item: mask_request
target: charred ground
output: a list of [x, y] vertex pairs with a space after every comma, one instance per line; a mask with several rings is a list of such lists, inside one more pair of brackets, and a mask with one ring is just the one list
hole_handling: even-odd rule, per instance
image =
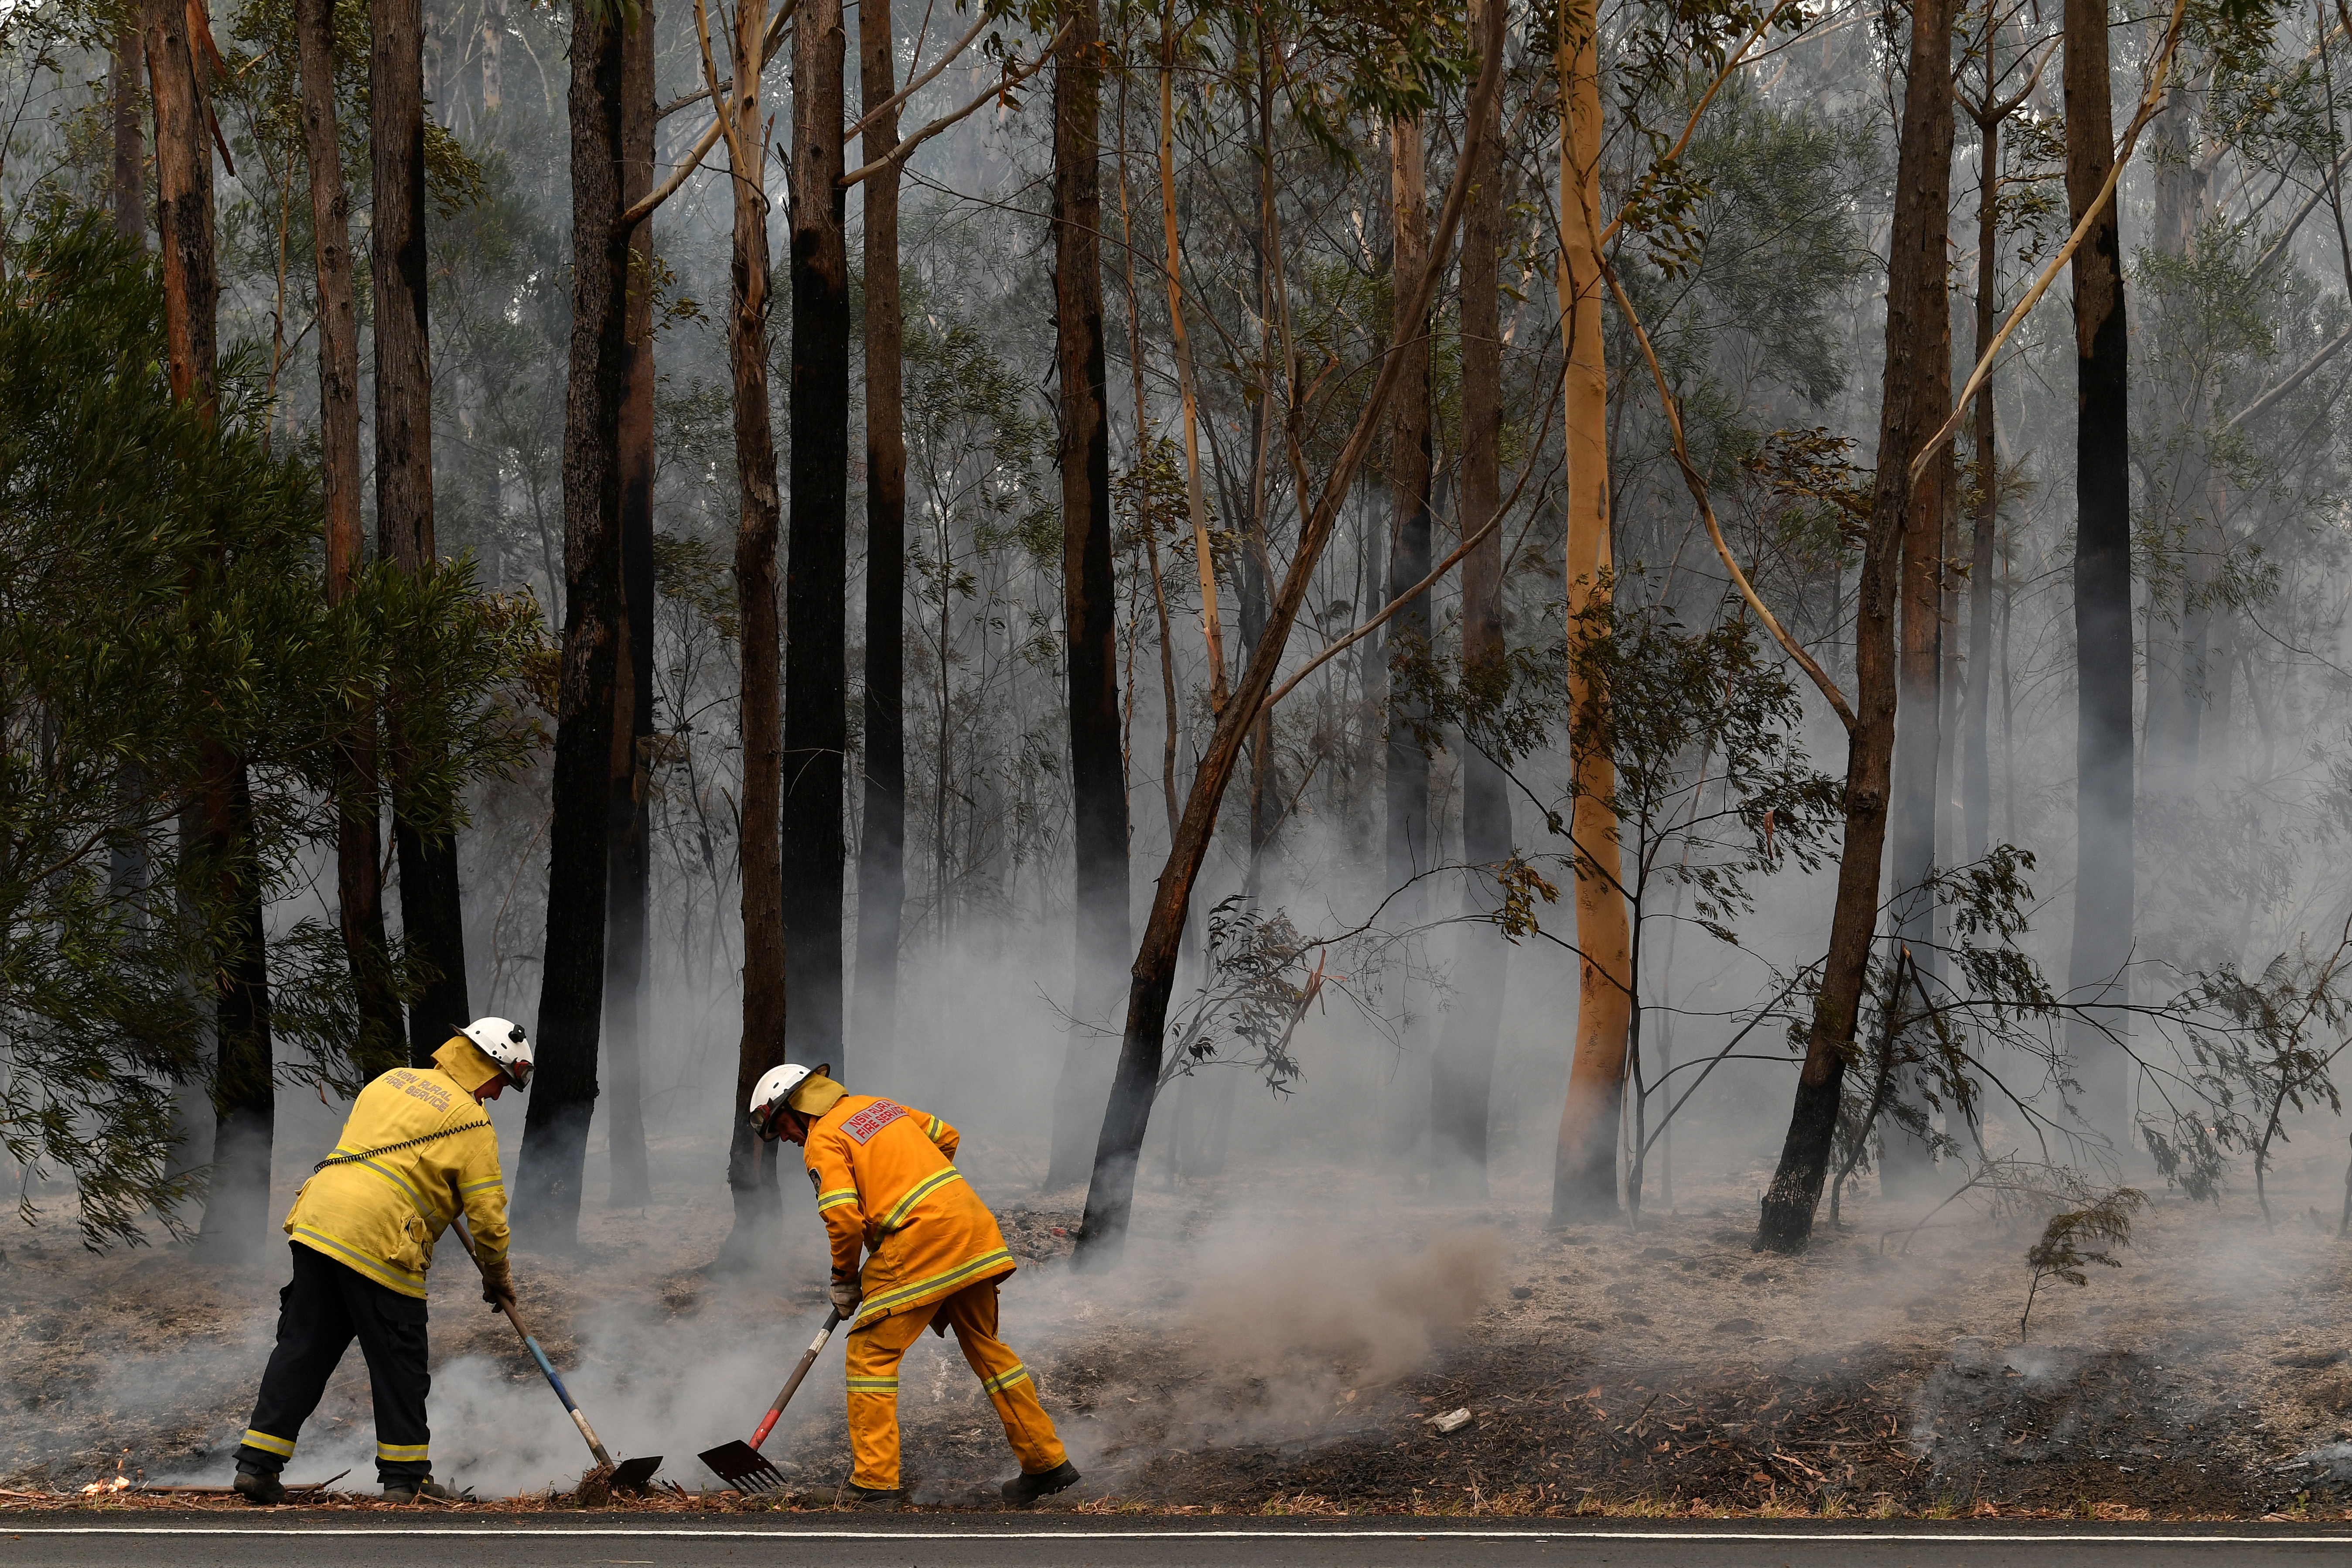
[[[1237, 1510], [1774, 1512], [2207, 1517], [2334, 1512], [2352, 1504], [2352, 1363], [2344, 1357], [2351, 1247], [2293, 1198], [2275, 1235], [2242, 1203], [2154, 1202], [2124, 1268], [2044, 1297], [2021, 1342], [2026, 1235], [1975, 1221], [1906, 1238], [1878, 1226], [1911, 1216], [1849, 1205], [1854, 1226], [1793, 1259], [1753, 1253], [1732, 1196], [1643, 1222], [1549, 1230], [1533, 1194], [1507, 1193], [1478, 1211], [1389, 1200], [1382, 1223], [1331, 1224], [1354, 1184], [1339, 1170], [1309, 1169], [1261, 1187], [1211, 1183], [1147, 1190], [1127, 1268], [1104, 1279], [1070, 1271], [1075, 1205], [1058, 1194], [999, 1203], [1024, 1269], [1006, 1291], [1006, 1331], [1034, 1369], [1088, 1483], [1053, 1507]], [[0, 1505], [49, 1506], [46, 1495], [114, 1475], [223, 1482], [270, 1331], [282, 1263], [226, 1268], [176, 1246], [91, 1258], [57, 1224], [9, 1244], [0, 1302]], [[747, 1425], [822, 1300], [814, 1281], [714, 1275], [719, 1216], [659, 1208], [599, 1217], [572, 1258], [520, 1257], [517, 1271], [551, 1352], [589, 1383], [650, 1386], [706, 1342], [744, 1345], [751, 1371], [661, 1432], [632, 1406], [598, 1417], [615, 1452], [670, 1451], [664, 1477], [699, 1488], [689, 1420]], [[1007, 1465], [994, 1421], [951, 1344], [927, 1339], [908, 1363], [902, 1400], [909, 1485], [922, 1505], [986, 1507]], [[436, 1388], [494, 1378], [532, 1394], [530, 1364], [446, 1268], [436, 1273]], [[827, 1506], [848, 1461], [831, 1369], [769, 1447], [794, 1483], [786, 1506]], [[357, 1355], [351, 1356], [304, 1442], [362, 1438], [370, 1424]], [[541, 1490], [495, 1506], [563, 1506], [570, 1483], [551, 1468]], [[496, 1432], [450, 1439], [459, 1480]], [[740, 1500], [686, 1496], [662, 1507], [741, 1507]], [[561, 1421], [551, 1403], [517, 1405], [529, 1422]]]

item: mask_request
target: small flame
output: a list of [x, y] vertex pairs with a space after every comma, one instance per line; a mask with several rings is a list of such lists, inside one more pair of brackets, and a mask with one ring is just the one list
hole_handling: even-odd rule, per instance
[[122, 1473], [129, 1450], [118, 1457], [116, 1476], [110, 1479], [92, 1482], [81, 1488], [79, 1495], [87, 1497], [110, 1494], [128, 1489], [133, 1485], [132, 1479]]

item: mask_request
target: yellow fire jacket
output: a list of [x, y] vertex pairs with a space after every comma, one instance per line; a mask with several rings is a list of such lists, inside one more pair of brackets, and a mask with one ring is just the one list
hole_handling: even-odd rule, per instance
[[[992, 1215], [951, 1163], [960, 1136], [940, 1119], [877, 1097], [846, 1095], [813, 1124], [803, 1155], [829, 1237], [835, 1276], [860, 1275], [863, 1300], [856, 1320], [860, 1324], [943, 1298], [978, 1281], [1010, 1274], [1017, 1268]], [[870, 1255], [859, 1270], [860, 1249]]]
[[283, 1225], [289, 1237], [399, 1292], [422, 1299], [435, 1245], [462, 1205], [482, 1261], [494, 1263], [507, 1256], [509, 1230], [497, 1136], [474, 1093], [500, 1070], [470, 1041], [455, 1037], [436, 1053], [436, 1069], [397, 1068], [378, 1077], [361, 1090], [330, 1163], [304, 1183]]

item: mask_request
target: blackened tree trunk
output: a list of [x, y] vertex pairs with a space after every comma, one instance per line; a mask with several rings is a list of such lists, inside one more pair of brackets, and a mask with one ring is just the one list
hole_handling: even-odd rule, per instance
[[1858, 587], [1855, 687], [1844, 799], [1844, 833], [1830, 942], [1782, 1156], [1761, 1205], [1756, 1247], [1794, 1253], [1806, 1247], [1827, 1173], [1845, 1063], [1853, 1046], [1878, 912], [1881, 865], [1887, 827], [1897, 695], [1895, 629], [1900, 557], [1915, 507], [1930, 507], [1940, 523], [1939, 480], [1931, 473], [1915, 491], [1908, 472], [1920, 445], [1940, 426], [1949, 405], [1951, 374], [1946, 252], [1952, 129], [1949, 6], [1942, 0], [1915, 0], [1890, 254], [1885, 386], [1873, 507]]
[[620, 423], [628, 355], [625, 331], [628, 233], [621, 225], [624, 23], [614, 8], [594, 0], [574, 0], [570, 96], [574, 270], [564, 438], [565, 617], [552, 786], [548, 912], [536, 1044], [538, 1054], [515, 1189], [518, 1226], [540, 1247], [569, 1247], [575, 1240], [586, 1142], [598, 1090], [598, 1052], [604, 986], [611, 757], [620, 637]]
[[[2000, 498], [1993, 380], [1989, 376], [1974, 400], [1972, 437], [1978, 469], [1971, 539], [1968, 661], [1962, 722], [1963, 751], [1960, 786], [1964, 828], [1963, 856], [1971, 860], [1984, 856], [1990, 846], [1990, 785], [1989, 721], [1995, 659], [1992, 646], [1993, 577]], [[1981, 142], [1978, 199], [1978, 273], [1974, 303], [1975, 356], [1979, 362], [1990, 347], [1999, 324], [1999, 216], [2000, 130], [2005, 115], [1989, 111], [1977, 117]], [[1988, 109], [1999, 35], [1988, 29]]]
[[[326, 593], [331, 605], [344, 600], [363, 561], [357, 326], [349, 229], [349, 195], [343, 175], [335, 94], [332, 0], [297, 0], [295, 21], [299, 50], [302, 123], [312, 216], [318, 310], [321, 488], [326, 519]], [[340, 926], [359, 1005], [361, 1038], [357, 1058], [370, 1076], [398, 1065], [408, 1057], [396, 979], [391, 967], [383, 902], [376, 708], [372, 699], [350, 703], [338, 754], [337, 877]]]
[[[2076, 527], [2074, 592], [2078, 700], [2077, 877], [2069, 984], [2074, 1000], [2121, 1005], [2129, 999], [2124, 969], [2132, 946], [2134, 903], [2133, 660], [2126, 323], [2116, 203], [2107, 203], [2071, 262], [2077, 345]], [[2114, 158], [2107, 10], [2103, 0], [2064, 0], [2064, 72], [2069, 216], [2078, 225], [2104, 188]], [[2084, 1090], [2084, 1110], [2094, 1125], [2120, 1141], [2126, 1132], [2128, 1081], [2126, 1058], [2091, 1019], [2078, 1017], [2069, 1025], [2068, 1040]], [[2119, 1011], [2103, 1021], [2119, 1033], [2127, 1024]]]
[[846, 527], [849, 384], [849, 314], [843, 153], [845, 37], [841, 0], [803, 0], [794, 28], [791, 237], [793, 334], [789, 398], [792, 440], [791, 515], [784, 583], [785, 626], [782, 879], [787, 987], [791, 997], [790, 1053], [795, 1060], [844, 1068], [842, 928], [845, 847]]
[[758, 1257], [781, 1212], [774, 1145], [760, 1142], [743, 1114], [759, 1077], [785, 1059], [787, 1002], [780, 833], [782, 749], [777, 550], [781, 516], [768, 365], [769, 249], [760, 100], [763, 30], [756, 7], [740, 6], [732, 40], [733, 86], [722, 99], [733, 195], [729, 341], [740, 507], [734, 565], [742, 641], [739, 695], [745, 771], [740, 853], [745, 954], [743, 1011], [735, 1094], [727, 1109], [730, 1131], [728, 1178], [733, 1203], [733, 1227], [722, 1256], [732, 1266]]
[[[1486, 1140], [1507, 963], [1507, 943], [1487, 920], [1499, 907], [1499, 873], [1513, 849], [1508, 787], [1500, 765], [1468, 736], [1462, 747], [1463, 859], [1468, 867], [1454, 981], [1454, 994], [1433, 1059], [1433, 1083], [1444, 1086], [1433, 1123], [1459, 1141], [1475, 1131], [1476, 1156], [1434, 1166], [1432, 1180], [1474, 1200], [1486, 1195]], [[1459, 520], [1465, 539], [1486, 527], [1500, 509], [1501, 349], [1498, 271], [1505, 208], [1498, 121], [1485, 126], [1465, 214], [1460, 278], [1463, 437]], [[1504, 668], [1501, 530], [1495, 531], [1463, 561], [1462, 679], [1467, 690], [1491, 700], [1499, 698]], [[1473, 0], [1475, 15], [1503, 0]]]
[[[608, 1105], [609, 1207], [641, 1207], [651, 1196], [644, 1121], [643, 1055], [646, 1042], [650, 878], [649, 752], [653, 734], [655, 368], [652, 326], [651, 216], [628, 231], [629, 279], [625, 317], [626, 362], [620, 421], [620, 652], [616, 663], [610, 802], [605, 1061], [613, 1091]], [[653, 7], [641, 2], [639, 21], [629, 26], [624, 46], [622, 128], [622, 204], [630, 207], [652, 187], [656, 119]]]
[[[880, 166], [863, 183], [867, 551], [863, 727], [863, 833], [859, 846], [855, 1028], [864, 1066], [878, 1084], [892, 1062], [905, 880], [905, 726], [904, 700], [906, 450], [903, 426], [898, 210], [902, 163], [883, 161], [898, 142], [899, 117], [895, 110], [879, 113], [865, 133], [864, 161]], [[889, 0], [862, 0], [860, 15], [861, 102], [866, 114], [875, 114], [895, 92], [895, 38]]]
[[143, 247], [148, 223], [145, 207], [144, 141], [140, 99], [144, 54], [138, 12], [135, 6], [127, 11], [118, 31], [112, 61], [110, 92], [112, 125], [112, 163], [110, 184], [117, 234]]
[[[436, 569], [424, 147], [423, 0], [370, 0], [373, 37], [370, 63], [371, 157], [373, 170], [371, 255], [376, 384], [374, 427], [379, 547], [383, 556], [419, 577]], [[432, 1052], [471, 1018], [451, 802], [424, 794], [430, 762], [405, 747], [396, 695], [390, 714], [394, 780], [394, 819], [403, 923], [412, 959], [425, 971], [409, 1012], [409, 1053], [414, 1065], [429, 1066]]]
[[[1942, 972], [1934, 949], [1937, 910], [1926, 887], [1936, 859], [1939, 811], [1938, 764], [1942, 754], [1944, 545], [1951, 469], [1948, 447], [1907, 494], [1901, 542], [1895, 737], [1891, 770], [1889, 873], [1896, 939], [1909, 946], [1914, 965], [1932, 980]], [[1889, 1116], [1880, 1120], [1882, 1186], [1889, 1197], [1916, 1197], [1933, 1179], [1933, 1151], [1928, 1143]], [[1930, 303], [1919, 321], [1918, 353], [1950, 363], [1948, 310]], [[1916, 1069], [1897, 1069], [1890, 1093], [1918, 1112], [1927, 1109]], [[1953, 134], [1951, 98], [1948, 91], [1940, 110], [1947, 157]], [[1948, 397], [1932, 409], [1931, 429], [1949, 414]], [[1937, 301], [1946, 299], [1948, 285], [1934, 289]]]
[[[1271, 608], [1268, 621], [1216, 722], [1192, 781], [1169, 856], [1159, 879], [1134, 966], [1121, 1053], [1097, 1151], [1076, 1256], [1081, 1267], [1107, 1268], [1120, 1257], [1131, 1210], [1134, 1179], [1162, 1066], [1168, 1007], [1194, 883], [1206, 857], [1223, 797], [1278, 667], [1318, 560], [1405, 367], [1404, 355], [1385, 355], [1353, 427], [1301, 525], [1299, 542]], [[1463, 153], [1464, 164], [1474, 164], [1502, 77], [1501, 6], [1489, 8]], [[1458, 170], [1444, 204], [1420, 285], [1397, 305], [1402, 320], [1421, 319], [1431, 309], [1443, 258], [1461, 214], [1467, 180]]]
[[[245, 760], [217, 738], [201, 744], [192, 807], [183, 817], [184, 849], [199, 875], [212, 880], [226, 917], [214, 944], [216, 1052], [214, 1075], [215, 1146], [201, 1235], [207, 1245], [236, 1257], [257, 1249], [267, 1238], [275, 1105], [260, 868], [254, 851], [252, 805]], [[208, 96], [189, 26], [198, 14], [175, 0], [149, 0], [142, 13], [145, 51], [153, 102], [168, 374], [173, 396], [212, 417], [216, 410], [217, 271]]]
[[1054, 67], [1054, 196], [1055, 332], [1059, 384], [1063, 562], [1076, 867], [1074, 1020], [1055, 1098], [1047, 1188], [1083, 1180], [1116, 1057], [1096, 1035], [1095, 1020], [1112, 1010], [1129, 938], [1128, 821], [1118, 667], [1100, 241], [1098, 18], [1092, 0], [1079, 0]]

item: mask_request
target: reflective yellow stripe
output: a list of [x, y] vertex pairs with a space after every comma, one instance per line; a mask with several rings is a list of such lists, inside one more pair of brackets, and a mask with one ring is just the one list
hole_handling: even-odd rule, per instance
[[290, 1458], [295, 1449], [295, 1439], [283, 1438], [255, 1429], [247, 1429], [242, 1439], [242, 1445], [282, 1458]]
[[1021, 1381], [1027, 1379], [1028, 1375], [1025, 1365], [1017, 1363], [1013, 1369], [982, 1381], [982, 1386], [985, 1391], [992, 1394]]
[[295, 1239], [354, 1268], [381, 1283], [401, 1293], [420, 1298], [426, 1296], [423, 1275], [412, 1275], [387, 1263], [350, 1247], [331, 1237], [308, 1226], [296, 1226], [292, 1234]]
[[923, 1197], [944, 1184], [962, 1180], [961, 1173], [951, 1167], [935, 1173], [919, 1184], [902, 1199], [881, 1222], [881, 1228], [887, 1232], [898, 1228], [914, 1205]]
[[929, 1119], [927, 1136], [936, 1144], [945, 1125], [940, 1119], [934, 1115]]
[[[430, 1220], [443, 1217], [436, 1203], [429, 1206], [425, 1200], [407, 1181], [387, 1167], [373, 1161], [362, 1159], [345, 1163], [369, 1171], [386, 1182], [406, 1196], [421, 1215]], [[346, 1152], [339, 1147], [337, 1153]]]
[[899, 1386], [899, 1379], [896, 1377], [885, 1378], [848, 1378], [845, 1384], [850, 1393], [895, 1394]]
[[944, 1293], [945, 1289], [1013, 1261], [1009, 1249], [999, 1248], [973, 1258], [949, 1271], [909, 1284], [896, 1290], [866, 1300], [859, 1319], [860, 1325], [885, 1311], [933, 1294]]
[[377, 1445], [377, 1457], [379, 1460], [401, 1462], [427, 1460], [429, 1444], [409, 1445], [389, 1445], [380, 1441]]
[[817, 1205], [819, 1212], [856, 1202], [859, 1195], [855, 1189], [838, 1189], [817, 1194]]
[[468, 1194], [496, 1188], [500, 1188], [504, 1185], [500, 1177], [494, 1176], [486, 1180], [462, 1185], [459, 1189], [461, 1193]]

